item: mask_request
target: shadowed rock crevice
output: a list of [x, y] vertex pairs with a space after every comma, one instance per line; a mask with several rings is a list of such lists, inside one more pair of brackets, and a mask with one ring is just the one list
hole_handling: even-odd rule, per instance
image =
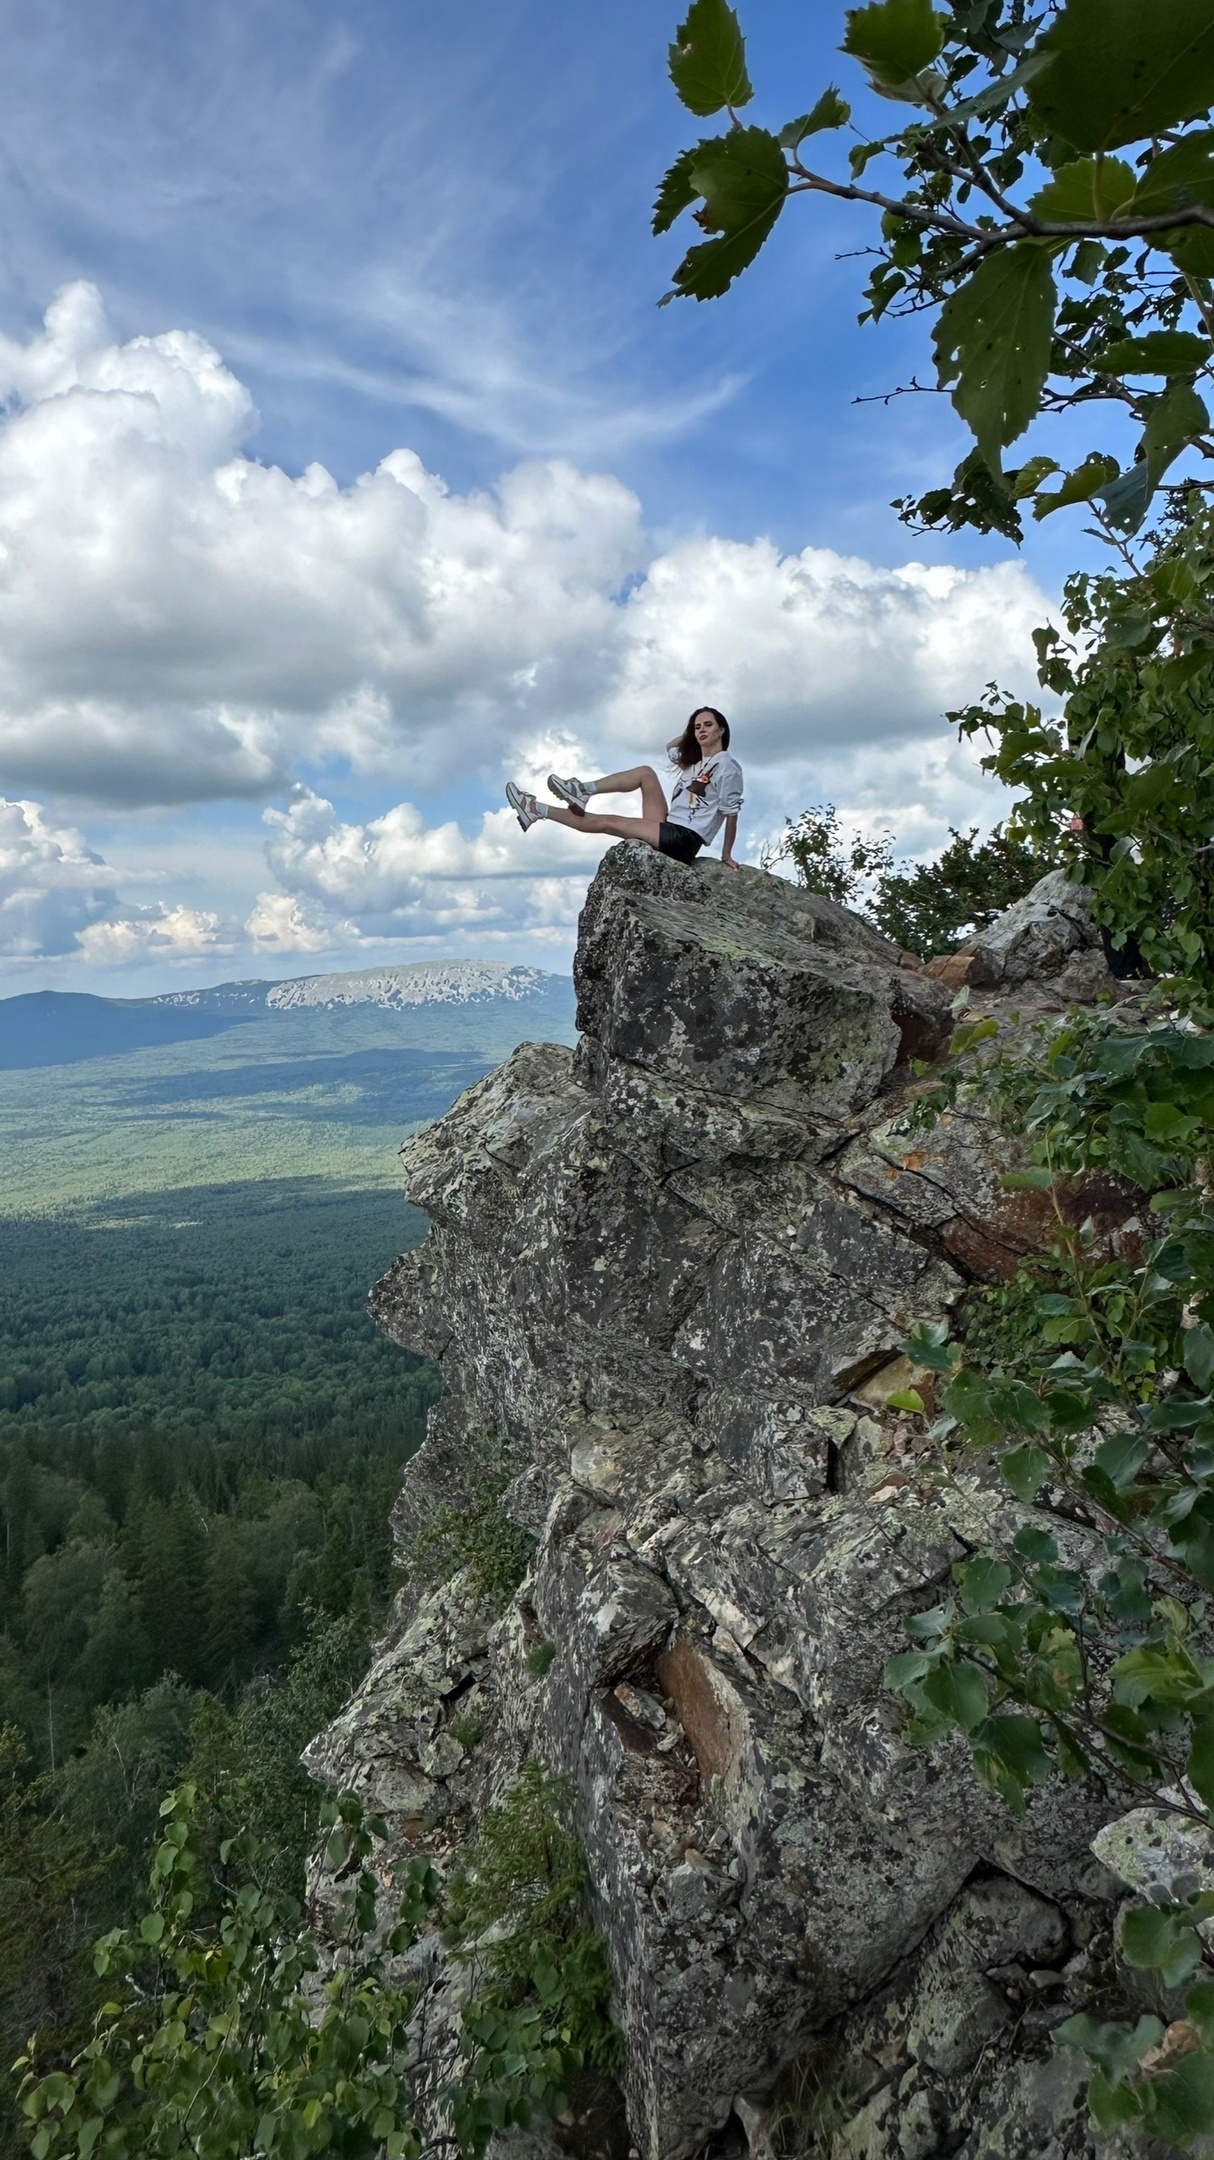
[[[1043, 1230], [998, 1187], [1006, 1150], [979, 1116], [949, 1117], [917, 1140], [900, 1125], [911, 1068], [948, 1040], [951, 991], [840, 907], [757, 872], [677, 864], [628, 844], [609, 852], [586, 901], [576, 961], [580, 1047], [524, 1046], [403, 1151], [408, 1196], [431, 1216], [431, 1237], [376, 1286], [372, 1310], [392, 1339], [440, 1358], [447, 1388], [393, 1515], [407, 1579], [361, 1691], [308, 1755], [317, 1776], [358, 1789], [388, 1817], [397, 1849], [424, 1842], [441, 1864], [532, 1755], [569, 1776], [627, 2048], [624, 2089], [632, 2142], [646, 2160], [681, 2160], [705, 2147], [779, 2150], [781, 2095], [807, 2062], [834, 2112], [824, 2153], [876, 2160], [1021, 2149], [981, 2139], [976, 2062], [992, 2073], [1009, 2123], [1048, 2049], [1006, 1972], [1072, 1956], [1076, 1927], [1096, 1932], [1091, 1838], [1118, 1806], [1093, 1786], [1046, 1786], [1017, 1821], [975, 1781], [965, 1750], [913, 1751], [881, 1678], [907, 1612], [932, 1602], [967, 1549], [1015, 1530], [1026, 1511], [976, 1473], [943, 1480], [884, 1404], [899, 1385], [899, 1346], [911, 1325], [949, 1311], [974, 1278], [1006, 1275]], [[509, 1467], [499, 1505], [536, 1539], [528, 1575], [503, 1613], [475, 1595], [466, 1569], [427, 1587], [410, 1570], [418, 1536], [441, 1509], [473, 1504], [487, 1446]], [[1086, 1562], [1082, 1533], [1053, 1525], [1069, 1565]], [[1064, 2145], [1040, 2151], [1087, 2152], [1077, 2116]], [[1037, 943], [1057, 963], [1056, 909]]]

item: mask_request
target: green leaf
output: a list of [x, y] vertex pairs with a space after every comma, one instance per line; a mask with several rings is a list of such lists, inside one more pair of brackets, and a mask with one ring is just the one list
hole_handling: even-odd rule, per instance
[[829, 86], [810, 111], [785, 126], [776, 138], [783, 148], [796, 150], [802, 140], [814, 133], [843, 126], [850, 118], [851, 108], [834, 86]]
[[1120, 215], [1125, 215], [1136, 190], [1137, 176], [1130, 164], [1112, 157], [1076, 161], [1063, 165], [1053, 175], [1050, 181], [1029, 200], [1028, 209], [1048, 222], [1105, 222]]
[[940, 312], [935, 333], [935, 353], [941, 387], [954, 383], [953, 406], [972, 429], [982, 457], [994, 475], [1000, 476], [1002, 448], [1023, 433], [1039, 410], [1041, 393], [1048, 372], [1056, 292], [1045, 247], [1027, 242], [989, 254], [963, 286], [953, 293]]
[[944, 1396], [944, 1406], [948, 1414], [956, 1418], [980, 1444], [999, 1437], [1000, 1429], [999, 1422], [992, 1414], [990, 1384], [986, 1376], [964, 1367], [951, 1380]]
[[1000, 1467], [1005, 1480], [1015, 1495], [1025, 1504], [1029, 1505], [1051, 1472], [1051, 1460], [1041, 1449], [1031, 1446], [1022, 1446], [1013, 1450], [1003, 1458]]
[[694, 0], [668, 52], [670, 78], [682, 103], [698, 117], [707, 117], [727, 107], [737, 107], [748, 103], [754, 94], [745, 63], [745, 42], [736, 12], [723, 0]]
[[1138, 1472], [1151, 1453], [1151, 1444], [1133, 1431], [1114, 1434], [1099, 1445], [1093, 1458], [1094, 1462], [1107, 1476], [1118, 1491], [1123, 1490], [1132, 1483]]
[[1069, 0], [1037, 46], [1052, 62], [1029, 84], [1028, 101], [1037, 119], [1080, 151], [1097, 152], [1141, 141], [1205, 111], [1214, 101], [1214, 17], [1206, 0]]
[[1212, 356], [1209, 341], [1184, 331], [1155, 331], [1141, 337], [1123, 339], [1111, 345], [1098, 355], [1092, 364], [1096, 371], [1124, 376], [1155, 375], [1169, 376], [1191, 374], [1206, 365]]
[[1190, 385], [1177, 379], [1153, 402], [1145, 424], [1139, 459], [1115, 480], [1098, 491], [1110, 522], [1127, 533], [1138, 530], [1161, 477], [1178, 455], [1209, 426], [1209, 416], [1204, 402]]
[[[1165, 210], [1182, 210], [1193, 203], [1204, 203], [1210, 211], [1214, 205], [1214, 131], [1205, 130], [1167, 148], [1149, 163], [1134, 198], [1134, 213], [1149, 217]], [[1171, 255], [1175, 264], [1193, 276], [1214, 276], [1214, 231], [1207, 225], [1176, 225], [1175, 230], [1154, 234], [1154, 244]]]
[[1182, 1359], [1185, 1371], [1192, 1382], [1203, 1394], [1209, 1392], [1214, 1384], [1214, 1330], [1204, 1321], [1186, 1330], [1183, 1337]]
[[704, 224], [722, 236], [690, 249], [674, 275], [674, 294], [704, 300], [722, 295], [740, 272], [754, 259], [780, 213], [788, 187], [788, 168], [775, 137], [761, 128], [741, 128], [698, 146], [692, 157], [691, 177], [696, 193], [705, 197]]
[[1001, 1612], [986, 1612], [956, 1622], [954, 1637], [959, 1644], [999, 1648], [1015, 1648], [1021, 1634], [1018, 1621]]
[[1186, 1774], [1208, 1809], [1214, 1805], [1214, 1716], [1208, 1713], [1193, 1721], [1191, 1746], [1186, 1766]]
[[1119, 1703], [1135, 1706], [1144, 1702], [1179, 1706], [1202, 1699], [1206, 1692], [1201, 1672], [1185, 1651], [1166, 1648], [1158, 1644], [1147, 1644], [1126, 1652], [1112, 1667], [1115, 1695]]
[[1204, 2047], [1208, 2049], [1214, 2048], [1214, 1982], [1199, 1982], [1187, 1995], [1185, 2007], [1186, 2015], [1199, 2032]]
[[1013, 71], [1000, 76], [975, 95], [948, 109], [948, 124], [954, 125], [959, 121], [1002, 108], [1009, 100], [1050, 63], [1048, 55], [1032, 51]]
[[1098, 2064], [1111, 2084], [1116, 2085], [1132, 2074], [1148, 2049], [1157, 2046], [1163, 2035], [1163, 2027], [1159, 2019], [1150, 2015], [1141, 2017], [1132, 2030], [1113, 2024], [1105, 2024], [1081, 2012], [1056, 2027], [1053, 2036], [1056, 2043], [1077, 2048]]
[[1089, 238], [1081, 241], [1076, 247], [1069, 266], [1071, 277], [1089, 286], [1094, 284], [1108, 255], [1108, 249], [1098, 241]]
[[697, 192], [691, 176], [696, 151], [686, 150], [680, 154], [663, 178], [655, 201], [651, 230], [657, 235], [669, 229], [683, 210], [697, 199]]
[[936, 1660], [930, 1653], [914, 1651], [900, 1654], [887, 1662], [884, 1675], [884, 1683], [893, 1692], [902, 1693], [924, 1678], [934, 1667]]
[[1050, 1775], [1051, 1766], [1037, 1720], [1019, 1713], [990, 1716], [969, 1735], [976, 1752], [979, 1748], [1004, 1767], [1022, 1788], [1042, 1782]]
[[1209, 2132], [1214, 2119], [1214, 2057], [1203, 2051], [1194, 2051], [1185, 2057], [1169, 2072], [1150, 2083], [1147, 2117], [1153, 2137], [1172, 2145], [1190, 2146], [1194, 2140]]
[[915, 1414], [923, 1414], [925, 1405], [917, 1389], [910, 1387], [896, 1392], [887, 1398], [887, 1406]]
[[1019, 1555], [1036, 1564], [1057, 1562], [1058, 1556], [1058, 1547], [1052, 1536], [1034, 1524], [1024, 1524], [1013, 1539], [1013, 1550]]
[[896, 1696], [900, 1696], [930, 1673], [935, 1661], [926, 1650], [903, 1650], [900, 1657], [892, 1657], [886, 1666], [886, 1686]]
[[1111, 2085], [1103, 2073], [1098, 2072], [1090, 2081], [1087, 2093], [1088, 2110], [1094, 2127], [1102, 2133], [1107, 2133], [1127, 2123], [1140, 2119], [1144, 2111], [1144, 2101], [1136, 2089], [1128, 2084]]
[[900, 1347], [911, 1362], [939, 1373], [949, 1373], [955, 1362], [955, 1353], [948, 1340], [948, 1322], [938, 1322], [917, 1327]]
[[989, 1706], [986, 1682], [975, 1666], [963, 1662], [938, 1667], [923, 1679], [922, 1694], [934, 1708], [968, 1733], [986, 1719]]
[[165, 1931], [164, 1917], [158, 1912], [151, 1912], [144, 1915], [140, 1923], [140, 1934], [143, 1941], [149, 1944], [156, 1944], [162, 1939]]
[[950, 1056], [959, 1057], [982, 1042], [990, 1039], [999, 1032], [999, 1022], [989, 1016], [970, 1023], [954, 1031], [948, 1046]]
[[997, 1561], [988, 1555], [981, 1555], [972, 1562], [959, 1564], [954, 1570], [964, 1610], [971, 1615], [990, 1612], [1003, 1598], [1012, 1581], [1012, 1571], [1005, 1563]]
[[900, 91], [937, 58], [944, 42], [943, 20], [933, 12], [930, 0], [876, 0], [874, 4], [848, 11], [843, 50], [863, 63], [877, 88]]
[[1154, 215], [1195, 202], [1214, 203], [1214, 130], [1201, 130], [1154, 155], [1139, 179], [1132, 207], [1134, 215]]
[[1031, 459], [1013, 475], [1007, 476], [1015, 481], [1012, 490], [1013, 499], [1018, 502], [1035, 494], [1045, 479], [1058, 470], [1056, 461], [1043, 455]]
[[[1205, 130], [1185, 138], [1154, 157], [1141, 178], [1132, 208], [1135, 214], [1150, 215], [1199, 203], [1214, 208], [1214, 131]], [[1154, 235], [1153, 244], [1168, 251], [1175, 262], [1189, 274], [1214, 276], [1214, 230], [1199, 223]]]
[[1049, 1414], [1043, 1400], [1022, 1380], [994, 1378], [990, 1385], [991, 1414], [1003, 1425], [1027, 1433], [1042, 1433], [1049, 1425]]
[[1129, 1908], [1122, 1916], [1118, 1926], [1118, 1941], [1127, 1961], [1140, 1969], [1157, 1971], [1166, 1987], [1177, 1987], [1196, 1969], [1201, 1960], [1201, 1944], [1196, 1930], [1185, 1917], [1174, 1909], [1143, 1905]]

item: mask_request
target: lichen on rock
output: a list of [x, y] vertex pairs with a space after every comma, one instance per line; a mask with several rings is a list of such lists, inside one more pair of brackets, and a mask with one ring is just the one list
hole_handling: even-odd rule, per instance
[[[843, 909], [756, 871], [681, 865], [627, 843], [607, 854], [585, 903], [576, 966], [580, 1045], [526, 1045], [403, 1151], [408, 1195], [431, 1216], [431, 1235], [375, 1288], [372, 1311], [391, 1338], [439, 1358], [447, 1387], [393, 1516], [405, 1552], [438, 1512], [469, 1501], [489, 1443], [510, 1463], [499, 1505], [535, 1539], [529, 1570], [504, 1613], [492, 1609], [464, 1569], [440, 1585], [406, 1581], [366, 1681], [307, 1759], [318, 1778], [354, 1786], [387, 1817], [397, 1848], [425, 1843], [441, 1864], [532, 1757], [569, 1778], [626, 2050], [624, 2093], [631, 2141], [644, 2160], [681, 2160], [712, 2142], [769, 2137], [772, 2107], [797, 2063], [820, 2059], [835, 2096], [826, 2152], [881, 2160], [1020, 2149], [977, 2137], [976, 2066], [988, 2066], [1012, 2116], [1040, 2114], [1054, 1992], [1047, 1981], [1097, 1929], [1089, 1840], [1119, 1805], [1086, 1784], [1042, 1787], [1018, 1822], [978, 1782], [961, 1744], [929, 1756], [908, 1746], [881, 1677], [908, 1613], [932, 1601], [960, 1557], [1024, 1515], [978, 1471], [945, 1478], [911, 1446], [877, 1381], [913, 1324], [947, 1313], [972, 1281], [1005, 1273], [1040, 1231], [1010, 1214], [998, 1184], [1000, 1142], [978, 1119], [945, 1119], [927, 1144], [902, 1144], [897, 1119], [913, 1070], [948, 1040], [951, 992]], [[1032, 922], [995, 948], [1033, 960]], [[1087, 2152], [1080, 2114], [1057, 2152]], [[445, 1984], [440, 1969], [428, 1994], [433, 2025]]]

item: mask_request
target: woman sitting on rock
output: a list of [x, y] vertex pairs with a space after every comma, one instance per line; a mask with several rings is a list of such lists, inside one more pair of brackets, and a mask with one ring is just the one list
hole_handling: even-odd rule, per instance
[[[743, 795], [743, 778], [740, 764], [729, 752], [730, 730], [723, 713], [705, 706], [692, 714], [681, 736], [666, 745], [676, 777], [670, 803], [652, 766], [638, 766], [591, 781], [549, 775], [548, 788], [565, 807], [542, 804], [511, 781], [505, 792], [524, 832], [539, 819], [551, 819], [571, 829], [642, 841], [681, 862], [691, 863], [724, 824], [723, 863], [738, 869], [732, 853]], [[588, 814], [586, 806], [594, 796], [636, 792], [641, 794], [641, 816]]]

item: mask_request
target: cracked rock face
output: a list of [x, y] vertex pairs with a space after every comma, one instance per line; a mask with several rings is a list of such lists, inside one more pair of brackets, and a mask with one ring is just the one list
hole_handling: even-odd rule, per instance
[[472, 1503], [492, 1454], [510, 1515], [536, 1537], [531, 1568], [504, 1616], [483, 1608], [465, 1574], [428, 1588], [407, 1580], [366, 1682], [307, 1758], [316, 1776], [360, 1790], [388, 1819], [398, 1848], [425, 1842], [440, 1863], [533, 1754], [569, 1776], [628, 2050], [624, 2085], [631, 2139], [645, 2160], [683, 2160], [732, 2122], [761, 2144], [766, 2101], [791, 2062], [831, 2034], [832, 2061], [873, 2054], [862, 2033], [883, 2017], [888, 2063], [846, 2087], [863, 2121], [839, 2153], [933, 2153], [981, 2059], [992, 2047], [1016, 2095], [1018, 2021], [999, 1971], [1063, 1956], [1089, 1841], [1117, 1804], [1084, 1786], [1044, 1787], [1018, 1822], [975, 1782], [965, 1750], [912, 1751], [881, 1677], [907, 1613], [933, 1602], [968, 1549], [1014, 1528], [1025, 1512], [976, 1476], [944, 1479], [881, 1402], [907, 1328], [949, 1310], [972, 1280], [1009, 1273], [1040, 1227], [1008, 1212], [996, 1178], [1007, 1157], [981, 1119], [952, 1117], [919, 1143], [898, 1126], [911, 1060], [930, 1057], [950, 1032], [949, 992], [844, 910], [756, 871], [681, 865], [626, 844], [609, 852], [587, 897], [576, 963], [580, 1047], [525, 1046], [404, 1151], [408, 1196], [431, 1217], [431, 1237], [376, 1286], [372, 1310], [391, 1338], [441, 1359], [447, 1389], [394, 1512], [403, 1555], [437, 1508]]

